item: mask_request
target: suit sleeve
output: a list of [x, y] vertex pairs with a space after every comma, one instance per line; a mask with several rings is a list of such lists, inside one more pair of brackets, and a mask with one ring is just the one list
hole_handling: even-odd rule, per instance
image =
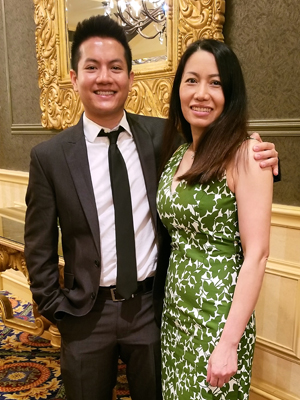
[[59, 283], [58, 250], [58, 215], [57, 211], [54, 186], [50, 178], [51, 174], [47, 173], [47, 168], [41, 166], [47, 164], [45, 157], [38, 157], [38, 151], [34, 148], [31, 153], [31, 160], [29, 178], [29, 182], [26, 197], [27, 210], [25, 221], [25, 258], [31, 283], [31, 289], [35, 303], [36, 301], [40, 313], [53, 323], [55, 323], [54, 313], [60, 303], [63, 299], [64, 295]]

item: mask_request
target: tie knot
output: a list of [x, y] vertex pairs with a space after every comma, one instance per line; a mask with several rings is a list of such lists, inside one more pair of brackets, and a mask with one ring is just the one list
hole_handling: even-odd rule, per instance
[[98, 137], [102, 137], [105, 136], [109, 138], [110, 142], [110, 144], [116, 144], [117, 142], [118, 137], [120, 133], [124, 131], [124, 128], [121, 126], [119, 126], [117, 130], [114, 130], [109, 132], [105, 132], [104, 129], [101, 129], [98, 135]]

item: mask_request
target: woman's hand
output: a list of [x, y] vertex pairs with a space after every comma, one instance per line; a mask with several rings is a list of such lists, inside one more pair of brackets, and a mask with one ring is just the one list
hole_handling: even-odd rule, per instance
[[219, 343], [214, 350], [210, 358], [208, 363], [207, 376], [207, 381], [211, 386], [216, 387], [221, 387], [225, 384], [229, 382], [230, 378], [237, 372], [237, 349], [235, 345], [225, 344]]

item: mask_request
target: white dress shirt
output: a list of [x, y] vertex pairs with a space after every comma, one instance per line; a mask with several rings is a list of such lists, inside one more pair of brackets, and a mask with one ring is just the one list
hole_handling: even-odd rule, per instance
[[[108, 137], [96, 137], [102, 127], [87, 118], [84, 112], [83, 119], [84, 132], [87, 148], [88, 158], [98, 215], [100, 233], [101, 267], [100, 286], [116, 285], [117, 263], [115, 232], [115, 222], [114, 209], [110, 179], [108, 156], [109, 141]], [[127, 167], [132, 202], [135, 239], [138, 281], [141, 281], [154, 274], [156, 268], [157, 254], [157, 248], [153, 223], [151, 217], [148, 199], [141, 164], [134, 140], [124, 111], [123, 117], [119, 124], [126, 130], [119, 134], [117, 144], [124, 159]]]

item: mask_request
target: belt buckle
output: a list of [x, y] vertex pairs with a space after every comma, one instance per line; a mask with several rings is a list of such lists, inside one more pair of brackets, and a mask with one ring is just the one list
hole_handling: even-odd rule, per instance
[[110, 288], [111, 296], [113, 301], [116, 302], [124, 301], [125, 299], [126, 298], [117, 299], [115, 295], [116, 291], [116, 288]]

